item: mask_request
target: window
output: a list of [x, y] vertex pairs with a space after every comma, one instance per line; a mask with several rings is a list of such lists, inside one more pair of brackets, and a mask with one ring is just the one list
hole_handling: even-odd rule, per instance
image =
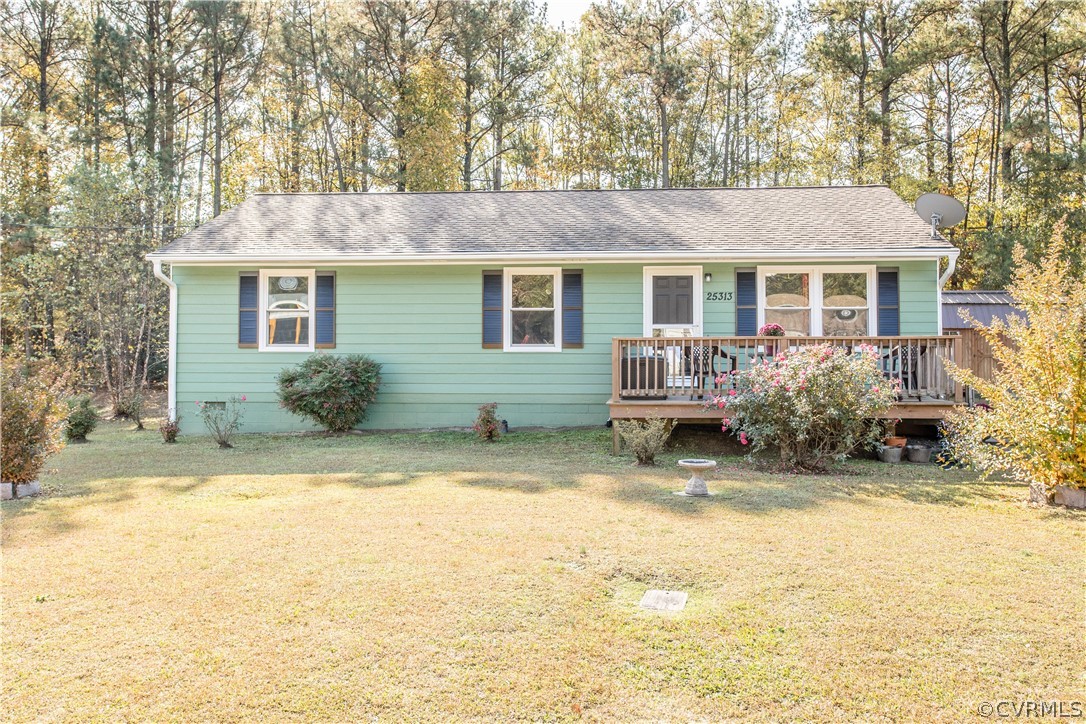
[[765, 274], [764, 324], [774, 323], [779, 325], [784, 329], [787, 336], [809, 336], [811, 332], [810, 293], [810, 273], [805, 273], [786, 272]]
[[865, 336], [873, 333], [874, 268], [866, 266], [803, 268], [790, 267], [764, 268], [758, 269], [759, 325], [775, 323], [783, 327], [788, 336]]
[[313, 270], [261, 270], [260, 279], [260, 350], [312, 351], [314, 347], [314, 313], [315, 275]]
[[558, 300], [562, 299], [562, 274], [559, 268], [504, 269], [504, 292], [503, 296], [505, 337], [505, 350], [510, 351], [557, 351], [561, 349], [562, 332], [561, 327], [562, 315], [557, 313]]
[[826, 336], [862, 336], [867, 334], [869, 326], [869, 311], [868, 274], [864, 272], [827, 272], [822, 274], [822, 334]]

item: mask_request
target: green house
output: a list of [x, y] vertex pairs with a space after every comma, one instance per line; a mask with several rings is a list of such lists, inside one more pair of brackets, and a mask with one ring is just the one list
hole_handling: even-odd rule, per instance
[[[481, 403], [498, 402], [499, 415], [513, 427], [602, 425], [610, 418], [663, 413], [696, 418], [721, 373], [741, 369], [782, 349], [823, 341], [841, 345], [876, 344], [882, 350], [887, 375], [902, 378], [904, 416], [922, 416], [961, 399], [942, 371], [942, 359], [955, 354], [955, 339], [942, 336], [940, 293], [959, 253], [886, 186], [741, 189], [598, 190], [516, 192], [259, 194], [149, 255], [157, 276], [170, 286], [169, 406], [183, 415], [185, 427], [194, 431], [193, 403], [246, 395], [245, 431], [307, 430], [309, 424], [278, 407], [275, 380], [279, 371], [313, 354], [365, 353], [383, 364], [383, 385], [364, 427], [394, 429], [470, 426]], [[785, 339], [757, 336], [765, 323], [781, 325]]]

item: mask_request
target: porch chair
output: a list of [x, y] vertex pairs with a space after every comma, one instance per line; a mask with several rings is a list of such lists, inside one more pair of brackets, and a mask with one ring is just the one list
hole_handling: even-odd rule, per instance
[[711, 389], [716, 387], [715, 379], [717, 375], [716, 358], [720, 357], [731, 362], [730, 369], [734, 371], [737, 367], [737, 359], [726, 352], [716, 345], [694, 345], [683, 347], [684, 367], [684, 374], [691, 375], [691, 401], [696, 393], [699, 399], [704, 398], [705, 380], [706, 375], [711, 381]]

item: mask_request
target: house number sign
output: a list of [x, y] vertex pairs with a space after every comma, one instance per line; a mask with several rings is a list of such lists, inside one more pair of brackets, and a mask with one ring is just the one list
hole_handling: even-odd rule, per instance
[[711, 291], [706, 293], [706, 301], [731, 301], [733, 298], [733, 292], [729, 291]]

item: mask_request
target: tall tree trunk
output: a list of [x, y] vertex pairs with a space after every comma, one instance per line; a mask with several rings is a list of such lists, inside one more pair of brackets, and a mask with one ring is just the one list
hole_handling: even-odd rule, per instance
[[660, 123], [661, 163], [661, 178], [662, 188], [670, 188], [670, 162], [669, 158], [670, 138], [669, 140], [670, 132], [667, 105], [663, 100], [658, 100]]
[[[472, 181], [471, 176], [473, 148], [472, 136], [473, 126], [473, 115], [471, 103], [473, 91], [473, 84], [465, 81], [464, 86], [463, 111], [463, 149], [462, 172], [462, 185], [464, 191], [472, 191]], [[470, 68], [470, 62], [465, 65]]]
[[213, 92], [213, 155], [212, 162], [213, 184], [213, 219], [221, 214], [222, 190], [222, 159], [223, 121], [222, 94], [222, 72], [217, 59], [214, 66]]
[[204, 169], [207, 146], [209, 116], [208, 111], [205, 106], [202, 116], [202, 124], [200, 142], [198, 148], [197, 177], [196, 190], [195, 223], [196, 227], [202, 223], [202, 204], [204, 193], [203, 185], [204, 181]]
[[287, 190], [297, 192], [301, 190], [301, 167], [302, 133], [301, 123], [302, 103], [301, 94], [299, 90], [300, 81], [297, 63], [291, 62], [290, 110], [289, 115], [290, 122], [289, 143], [289, 165]]
[[1042, 33], [1042, 46], [1043, 60], [1042, 67], [1043, 89], [1044, 121], [1045, 125], [1044, 132], [1044, 147], [1046, 156], [1052, 153], [1051, 145], [1052, 129], [1051, 104], [1050, 63], [1049, 57], [1048, 42], [1048, 32]]
[[867, 77], [869, 73], [869, 63], [866, 45], [866, 10], [861, 10], [859, 21], [859, 45], [861, 61], [861, 68], [858, 74], [857, 117], [856, 126], [856, 171], [852, 183], [861, 184], [865, 182], [865, 173], [866, 157], [865, 150], [867, 126], [867, 100], [866, 96], [867, 84]]
[[502, 171], [502, 160], [503, 154], [500, 152], [504, 143], [504, 125], [501, 119], [499, 118], [495, 121], [493, 131], [494, 157], [492, 163], [492, 189], [495, 191], [501, 191], [503, 186]]
[[951, 71], [951, 59], [946, 59], [945, 64], [945, 86], [946, 98], [945, 121], [946, 182], [949, 190], [953, 188], [955, 181], [955, 145], [953, 122], [953, 89]]
[[1011, 97], [1012, 93], [1011, 80], [1012, 46], [1010, 36], [1010, 22], [1013, 3], [1009, 0], [1000, 7], [1000, 70], [1001, 81], [998, 88], [1001, 120], [1000, 173], [1004, 193], [1014, 177], [1013, 158], [1013, 138], [1011, 130]]

